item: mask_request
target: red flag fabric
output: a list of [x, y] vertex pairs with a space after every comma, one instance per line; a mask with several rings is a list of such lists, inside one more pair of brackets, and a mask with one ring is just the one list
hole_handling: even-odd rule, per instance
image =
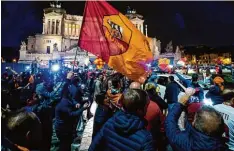
[[149, 44], [147, 38], [133, 25], [129, 19], [114, 8], [105, 1], [87, 1], [86, 4], [83, 19], [83, 23], [81, 29], [79, 41], [78, 45], [83, 49], [88, 51], [104, 61], [111, 67], [115, 70], [135, 81], [142, 82], [142, 79], [146, 79], [148, 69], [146, 65], [148, 63], [154, 58], [150, 50]]

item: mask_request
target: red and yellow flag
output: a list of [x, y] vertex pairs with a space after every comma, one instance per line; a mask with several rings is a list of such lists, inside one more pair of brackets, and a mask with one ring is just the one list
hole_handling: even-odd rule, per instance
[[148, 69], [146, 64], [151, 62], [153, 60], [153, 56], [150, 50], [149, 44], [147, 39], [131, 22], [126, 16], [122, 14], [110, 5], [105, 1], [87, 1], [85, 8], [79, 41], [79, 45], [82, 49], [86, 50], [95, 55], [103, 60], [111, 67], [115, 70], [121, 73], [131, 79], [135, 81], [143, 82], [148, 73]]

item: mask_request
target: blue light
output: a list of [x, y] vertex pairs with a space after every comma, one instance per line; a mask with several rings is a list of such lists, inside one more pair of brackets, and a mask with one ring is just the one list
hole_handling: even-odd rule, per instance
[[89, 70], [92, 70], [94, 68], [91, 66], [89, 66]]
[[52, 65], [52, 70], [53, 72], [57, 72], [60, 68], [61, 67], [57, 64], [53, 64], [55, 65]]
[[26, 70], [30, 70], [30, 66], [26, 66], [25, 69]]

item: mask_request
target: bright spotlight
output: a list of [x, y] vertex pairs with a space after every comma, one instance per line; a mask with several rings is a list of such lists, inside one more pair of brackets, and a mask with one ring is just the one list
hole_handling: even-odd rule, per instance
[[212, 106], [213, 104], [212, 100], [210, 99], [204, 99], [203, 101], [205, 105], [207, 105]]
[[26, 66], [25, 69], [26, 70], [30, 70], [30, 66]]
[[52, 65], [52, 71], [57, 72], [60, 68], [61, 67], [57, 64], [53, 64], [55, 65]]

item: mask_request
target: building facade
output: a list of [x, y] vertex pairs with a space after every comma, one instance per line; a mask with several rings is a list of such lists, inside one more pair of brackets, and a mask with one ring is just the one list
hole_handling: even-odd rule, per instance
[[[76, 49], [80, 49], [77, 47], [83, 16], [67, 14], [66, 10], [62, 8], [58, 2], [50, 3], [50, 7], [44, 9], [43, 28], [42, 34], [37, 34], [34, 36], [29, 36], [27, 39], [27, 43], [23, 42], [22, 43], [20, 51], [20, 57], [19, 62], [30, 62], [36, 58], [40, 60], [45, 62], [49, 60], [54, 60], [63, 58], [68, 62], [74, 60]], [[135, 10], [128, 9], [126, 15], [132, 22], [136, 27], [139, 30], [148, 37], [147, 29], [147, 25], [144, 26], [144, 21], [142, 15], [137, 14]], [[151, 50], [154, 55], [158, 55], [160, 51], [160, 41], [155, 38], [149, 38]], [[79, 50], [77, 55], [78, 61], [82, 64], [87, 64], [87, 58], [94, 58], [95, 56], [89, 53]]]

